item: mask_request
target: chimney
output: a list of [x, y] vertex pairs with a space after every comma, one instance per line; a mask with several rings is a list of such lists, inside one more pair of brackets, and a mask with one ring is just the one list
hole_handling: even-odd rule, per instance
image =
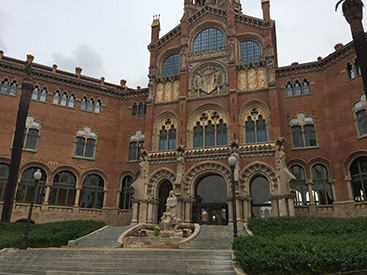
[[263, 19], [266, 20], [270, 20], [270, 0], [261, 0], [262, 7], [263, 13]]
[[337, 50], [343, 47], [344, 45], [341, 43], [337, 43], [334, 47], [335, 50]]
[[299, 63], [298, 62], [294, 62], [290, 64], [292, 65], [291, 66], [295, 65], [299, 65]]
[[4, 51], [0, 50], [0, 59], [1, 61], [4, 55]]
[[35, 57], [30, 54], [29, 55], [28, 53], [26, 62], [29, 64], [31, 64], [33, 62], [34, 58]]
[[102, 77], [101, 76], [100, 85], [104, 85], [105, 79], [106, 78]]
[[137, 90], [140, 90], [141, 88], [141, 86], [137, 86]]
[[58, 66], [55, 64], [53, 64], [53, 66], [52, 73], [56, 73]]
[[127, 81], [123, 79], [124, 80], [120, 80], [120, 84], [122, 88], [126, 88], [126, 85]]
[[77, 67], [76, 67], [75, 69], [75, 73], [77, 76], [79, 80], [81, 75], [82, 69], [83, 68]]
[[317, 59], [317, 61], [321, 61], [323, 59], [320, 55]]
[[153, 43], [159, 40], [160, 26], [160, 15], [156, 15], [154, 16], [153, 17], [153, 22], [151, 26], [152, 30], [151, 31], [151, 42]]

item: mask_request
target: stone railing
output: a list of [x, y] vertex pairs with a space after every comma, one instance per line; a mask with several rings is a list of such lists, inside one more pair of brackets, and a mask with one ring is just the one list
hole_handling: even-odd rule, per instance
[[275, 151], [275, 142], [269, 142], [265, 143], [261, 143], [251, 144], [240, 146], [239, 150], [241, 159], [242, 158], [260, 157], [265, 156], [273, 156]]

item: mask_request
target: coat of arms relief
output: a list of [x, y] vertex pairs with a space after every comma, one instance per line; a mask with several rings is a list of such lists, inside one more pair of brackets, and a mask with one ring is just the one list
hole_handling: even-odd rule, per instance
[[227, 72], [225, 68], [221, 65], [216, 63], [208, 63], [200, 66], [195, 70], [193, 72], [190, 77], [190, 85], [189, 98], [195, 98], [204, 97], [224, 94], [228, 92], [228, 81]]

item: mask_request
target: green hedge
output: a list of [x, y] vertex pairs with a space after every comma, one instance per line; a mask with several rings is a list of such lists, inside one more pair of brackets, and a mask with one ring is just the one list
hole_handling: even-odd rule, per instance
[[[78, 220], [76, 221], [70, 221], [40, 224], [31, 224], [30, 227], [28, 237], [28, 246], [36, 248], [47, 247], [59, 247], [66, 244], [70, 240], [76, 239], [92, 232], [104, 226], [106, 224], [101, 221], [85, 220], [87, 221]], [[19, 247], [24, 235], [25, 223], [0, 223], [0, 249], [7, 247]]]
[[367, 269], [367, 218], [339, 219], [328, 218], [284, 217], [267, 219], [253, 218], [249, 219], [248, 226], [255, 235], [250, 237], [239, 236], [234, 242], [235, 250], [235, 258], [247, 274], [320, 274]]

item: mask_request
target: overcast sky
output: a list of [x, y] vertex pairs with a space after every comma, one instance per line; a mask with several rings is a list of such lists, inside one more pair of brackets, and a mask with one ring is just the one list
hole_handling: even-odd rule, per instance
[[[147, 49], [151, 36], [150, 31], [153, 15], [160, 14], [161, 22], [161, 36], [178, 25], [183, 14], [183, 0], [22, 0], [3, 0], [0, 6], [0, 49], [4, 51], [6, 56], [24, 60], [27, 53], [35, 56], [34, 62], [49, 66], [57, 64], [59, 69], [74, 72], [77, 66], [84, 68], [81, 74], [97, 78], [104, 76], [107, 82], [118, 84], [121, 79], [126, 79], [128, 86], [134, 88], [139, 85], [146, 88], [148, 80], [149, 53]], [[351, 41], [351, 36], [349, 26], [342, 15], [341, 8], [335, 13], [335, 5], [338, 0], [271, 0], [271, 18], [276, 21], [279, 66], [289, 65], [295, 61], [302, 63], [314, 61], [320, 56], [325, 57], [334, 51], [334, 45], [339, 42], [346, 44]], [[243, 13], [255, 17], [262, 18], [261, 0], [241, 0]], [[364, 27], [367, 32], [366, 21], [364, 17]], [[363, 16], [366, 17], [366, 9]]]

